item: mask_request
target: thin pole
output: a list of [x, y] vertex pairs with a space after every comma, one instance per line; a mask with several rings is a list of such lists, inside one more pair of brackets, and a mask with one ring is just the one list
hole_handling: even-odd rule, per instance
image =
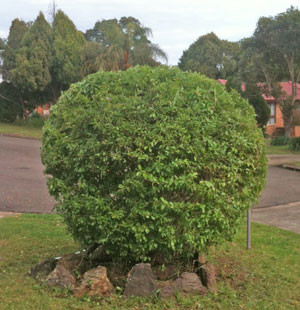
[[249, 209], [247, 213], [247, 249], [251, 249], [251, 209]]

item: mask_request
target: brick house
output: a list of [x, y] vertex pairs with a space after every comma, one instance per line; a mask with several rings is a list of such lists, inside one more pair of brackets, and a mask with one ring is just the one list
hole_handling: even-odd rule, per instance
[[[263, 94], [264, 100], [268, 103], [270, 110], [270, 117], [268, 123], [266, 127], [266, 133], [272, 136], [277, 135], [284, 134], [284, 124], [281, 110], [279, 104], [274, 97]], [[289, 96], [292, 94], [292, 82], [280, 82], [280, 85], [283, 91]], [[290, 135], [293, 137], [300, 137], [300, 126], [293, 126], [291, 129]], [[298, 108], [294, 111], [294, 115], [298, 117], [300, 122], [300, 103]], [[297, 95], [296, 100], [300, 102], [300, 84], [298, 84], [297, 89]], [[225, 86], [227, 81], [228, 80], [218, 79], [218, 82]], [[242, 85], [242, 89], [245, 87]]]
[[50, 109], [51, 105], [49, 104], [45, 104], [45, 105], [37, 107], [34, 111], [38, 113], [42, 116], [44, 116], [49, 115], [50, 111]]

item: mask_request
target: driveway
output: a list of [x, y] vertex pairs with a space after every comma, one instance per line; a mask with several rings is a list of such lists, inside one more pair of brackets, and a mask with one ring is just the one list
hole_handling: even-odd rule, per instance
[[[40, 159], [40, 151], [41, 141], [35, 140], [0, 136], [0, 211], [9, 212], [53, 213], [53, 209], [55, 202], [48, 192], [44, 175], [43, 174], [43, 166]], [[293, 171], [274, 166], [269, 166], [268, 170], [266, 187], [262, 194], [258, 204], [254, 206], [252, 213], [252, 219], [255, 221], [276, 226], [294, 231], [299, 233], [300, 223], [300, 202], [300, 183], [300, 172]], [[292, 155], [271, 155], [269, 158], [269, 164], [274, 165], [289, 163], [293, 161], [300, 161], [300, 156]]]

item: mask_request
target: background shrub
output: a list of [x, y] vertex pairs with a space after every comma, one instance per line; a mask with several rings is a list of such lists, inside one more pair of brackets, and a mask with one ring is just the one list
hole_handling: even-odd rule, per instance
[[44, 126], [42, 160], [49, 176], [48, 185], [50, 192], [58, 201], [57, 210], [63, 217], [72, 235], [86, 246], [95, 242], [104, 245], [104, 251], [115, 259], [127, 263], [151, 259], [159, 253], [166, 261], [177, 257], [188, 259], [197, 251], [202, 252], [209, 246], [230, 238], [236, 231], [237, 223], [257, 198], [264, 185], [266, 172], [264, 141], [261, 130], [257, 128], [253, 108], [235, 92], [228, 93], [222, 85], [196, 73], [186, 73], [174, 68], [162, 67], [136, 67], [123, 72], [99, 72], [74, 85], [62, 95], [57, 105], [52, 107], [50, 117]]
[[291, 150], [298, 151], [300, 151], [300, 137], [295, 137], [297, 138], [291, 138], [289, 144], [288, 148]]
[[1, 82], [3, 83], [0, 83], [0, 121], [3, 122], [13, 122], [19, 115], [23, 115], [22, 99], [20, 97], [18, 91], [15, 87], [12, 86], [12, 84], [5, 82]]
[[286, 136], [279, 136], [272, 138], [272, 139], [270, 143], [271, 145], [275, 146], [288, 145], [290, 141], [290, 137]]
[[46, 117], [44, 116], [42, 117], [39, 113], [35, 112], [34, 111], [31, 115], [24, 119], [20, 119], [15, 121], [15, 124], [19, 126], [23, 126], [33, 128], [42, 128], [45, 122]]

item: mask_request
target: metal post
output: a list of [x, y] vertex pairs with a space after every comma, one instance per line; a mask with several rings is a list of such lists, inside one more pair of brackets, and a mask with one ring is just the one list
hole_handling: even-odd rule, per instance
[[251, 209], [249, 209], [247, 213], [247, 249], [250, 249], [251, 247]]

